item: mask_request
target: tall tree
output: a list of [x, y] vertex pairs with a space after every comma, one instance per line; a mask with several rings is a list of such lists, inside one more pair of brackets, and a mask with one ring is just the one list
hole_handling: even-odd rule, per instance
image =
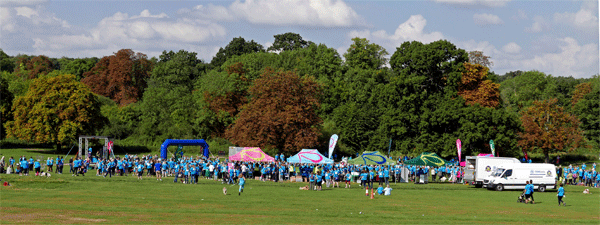
[[499, 88], [501, 84], [497, 84], [490, 80], [486, 79], [488, 74], [488, 68], [478, 64], [464, 63], [465, 69], [462, 76], [458, 94], [463, 97], [467, 105], [479, 104], [486, 107], [496, 108], [499, 104], [500, 98]]
[[581, 127], [584, 131], [585, 136], [591, 141], [595, 142], [596, 148], [600, 143], [600, 117], [597, 115], [600, 115], [600, 76], [597, 75], [592, 78], [592, 81], [578, 85], [573, 97], [573, 110], [581, 122]]
[[130, 49], [122, 49], [113, 55], [104, 57], [89, 71], [82, 74], [85, 78], [80, 81], [89, 86], [93, 92], [103, 96], [108, 97], [116, 102], [121, 106], [136, 102], [141, 99], [147, 84], [147, 80], [154, 64], [149, 60], [145, 54], [140, 53], [136, 53]]
[[464, 101], [456, 95], [464, 67], [463, 63], [467, 61], [467, 55], [465, 51], [458, 48], [448, 41], [438, 41], [427, 44], [415, 41], [403, 43], [391, 57], [390, 65], [395, 74], [390, 78], [390, 82], [381, 90], [382, 94], [379, 107], [384, 110], [380, 124], [379, 131], [380, 138], [377, 142], [380, 147], [384, 147], [391, 136], [396, 141], [395, 149], [405, 153], [417, 153], [423, 151], [428, 151], [440, 153], [444, 156], [451, 155], [454, 151], [450, 144], [459, 137], [457, 131], [460, 117], [459, 113], [464, 106]]
[[286, 152], [294, 152], [301, 148], [315, 146], [319, 135], [317, 126], [322, 122], [316, 113], [319, 106], [319, 96], [321, 92], [320, 86], [310, 77], [302, 78], [292, 72], [276, 72], [268, 68], [259, 79], [255, 80], [249, 91], [252, 98], [244, 107], [234, 125], [226, 131], [226, 135], [235, 144], [241, 146], [264, 146], [268, 148], [274, 148]]
[[517, 112], [530, 106], [531, 106], [534, 101], [539, 101], [554, 98], [556, 98], [558, 92], [556, 90], [557, 87], [554, 79], [550, 76], [538, 71], [528, 71], [511, 79], [508, 79], [502, 82], [500, 88], [500, 92], [504, 106], [513, 111]]
[[8, 82], [4, 77], [0, 77], [0, 123], [1, 121], [0, 128], [0, 139], [4, 139], [6, 135], [5, 128], [4, 126], [6, 122], [12, 120], [12, 116], [11, 112], [10, 112], [14, 96], [13, 95], [8, 89]]
[[140, 109], [142, 113], [139, 130], [143, 141], [145, 141], [149, 144], [168, 138], [195, 138], [197, 131], [194, 126], [195, 110], [197, 110], [194, 99], [193, 90], [194, 78], [200, 77], [203, 71], [205, 66], [202, 61], [197, 58], [197, 53], [181, 50], [177, 52], [165, 52], [160, 56], [160, 60], [152, 70], [152, 74], [148, 82], [148, 86], [140, 104]]
[[83, 78], [83, 74], [93, 69], [99, 59], [95, 58], [84, 58], [82, 59], [76, 59], [71, 61], [67, 61], [62, 65], [61, 66], [61, 71], [65, 74], [72, 74], [76, 76], [78, 80], [84, 79]]
[[41, 77], [32, 82], [26, 95], [16, 98], [12, 107], [14, 119], [6, 124], [7, 136], [30, 141], [45, 143], [56, 144], [57, 151], [60, 151], [61, 145], [75, 140], [76, 136], [82, 134], [94, 134], [95, 130], [102, 126], [106, 120], [100, 116], [99, 102], [92, 92], [83, 84], [77, 81], [74, 75], [60, 75], [52, 78]]
[[6, 54], [1, 48], [0, 50], [0, 71], [4, 71], [13, 72], [14, 70], [14, 63], [11, 58], [11, 57]]
[[347, 51], [344, 55], [345, 61], [347, 66], [354, 67], [364, 69], [380, 69], [388, 62], [386, 57], [389, 53], [382, 47], [374, 43], [370, 43], [366, 38], [360, 38], [356, 37], [352, 39], [353, 42], [350, 46]]
[[519, 133], [520, 139], [518, 143], [520, 147], [528, 151], [535, 150], [541, 150], [544, 154], [546, 163], [549, 163], [549, 153], [554, 152], [561, 151], [565, 149], [573, 150], [583, 144], [583, 137], [582, 132], [579, 128], [579, 120], [574, 116], [564, 111], [563, 107], [557, 105], [557, 99], [551, 99], [540, 101], [534, 101], [532, 106], [522, 111], [521, 116], [522, 125], [525, 131]]
[[210, 65], [214, 68], [220, 68], [229, 58], [233, 56], [237, 56], [249, 53], [261, 52], [265, 51], [263, 46], [257, 43], [253, 40], [247, 42], [244, 38], [240, 37], [236, 37], [224, 48], [220, 48], [216, 55], [212, 58]]
[[493, 66], [493, 62], [490, 59], [492, 58], [489, 56], [484, 55], [482, 51], [470, 51], [469, 53], [468, 51], [469, 61], [470, 63], [474, 64], [478, 64], [485, 67], [489, 68]]
[[15, 69], [16, 74], [27, 79], [34, 79], [40, 76], [48, 74], [52, 71], [54, 66], [50, 59], [47, 56], [41, 55], [32, 58], [26, 57], [19, 57], [16, 64], [19, 65]]
[[274, 35], [275, 40], [274, 41], [273, 45], [266, 50], [269, 51], [287, 51], [299, 49], [303, 48], [308, 47], [310, 43], [307, 41], [303, 40], [303, 38], [298, 34], [290, 32], [282, 34]]

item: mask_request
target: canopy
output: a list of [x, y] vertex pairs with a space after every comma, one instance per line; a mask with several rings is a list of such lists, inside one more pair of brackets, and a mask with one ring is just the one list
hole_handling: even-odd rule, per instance
[[330, 164], [334, 162], [333, 160], [327, 158], [321, 154], [318, 150], [314, 149], [302, 149], [299, 153], [295, 155], [288, 158], [286, 162], [293, 163], [301, 163], [320, 164]]
[[229, 157], [230, 162], [231, 161], [235, 161], [254, 162], [273, 162], [276, 160], [272, 157], [267, 155], [258, 147], [244, 147], [241, 151], [234, 155]]
[[395, 165], [395, 161], [391, 160], [377, 151], [366, 151], [361, 154], [361, 155], [354, 159], [348, 161], [349, 164], [368, 165]]
[[404, 164], [412, 165], [427, 166], [441, 166], [449, 162], [441, 158], [435, 153], [423, 152], [420, 156], [404, 162]]

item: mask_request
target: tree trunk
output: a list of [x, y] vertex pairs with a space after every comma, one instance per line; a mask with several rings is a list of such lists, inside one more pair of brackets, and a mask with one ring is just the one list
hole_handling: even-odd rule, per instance
[[545, 159], [545, 163], [549, 163], [550, 162], [549, 155], [549, 154], [546, 150], [544, 153]]
[[56, 154], [57, 154], [61, 153], [62, 147], [61, 143], [56, 143]]

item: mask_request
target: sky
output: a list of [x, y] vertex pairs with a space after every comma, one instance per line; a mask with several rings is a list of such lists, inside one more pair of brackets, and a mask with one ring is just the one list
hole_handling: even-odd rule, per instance
[[197, 52], [199, 58], [209, 62], [219, 49], [225, 46], [235, 37], [253, 40], [267, 48], [274, 42], [273, 35], [289, 32], [298, 33], [306, 40], [324, 44], [335, 49], [343, 56], [354, 37], [364, 38], [385, 48], [391, 56], [404, 41], [417, 41], [428, 43], [442, 39], [447, 40], [467, 51], [481, 51], [492, 58], [493, 65], [490, 70], [500, 75], [507, 72], [537, 70], [555, 76], [572, 76], [578, 78], [588, 78], [599, 73], [599, 10], [598, 1], [578, 1], [442, 0], [420, 1], [363, 1], [317, 0], [175, 1], [107, 0], [100, 1], [66, 0], [58, 1], [40, 0], [1, 0], [0, 5], [0, 48], [10, 55], [24, 54], [54, 57], [104, 57], [126, 48], [152, 56], [159, 56], [163, 50], [183, 50]]

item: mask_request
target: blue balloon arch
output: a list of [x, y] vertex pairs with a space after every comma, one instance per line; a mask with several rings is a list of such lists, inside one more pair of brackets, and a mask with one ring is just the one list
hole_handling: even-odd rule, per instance
[[209, 150], [209, 146], [207, 142], [203, 139], [166, 139], [161, 146], [161, 158], [166, 159], [167, 159], [167, 148], [172, 145], [183, 146], [202, 146], [203, 150], [203, 155], [208, 158], [210, 154]]

